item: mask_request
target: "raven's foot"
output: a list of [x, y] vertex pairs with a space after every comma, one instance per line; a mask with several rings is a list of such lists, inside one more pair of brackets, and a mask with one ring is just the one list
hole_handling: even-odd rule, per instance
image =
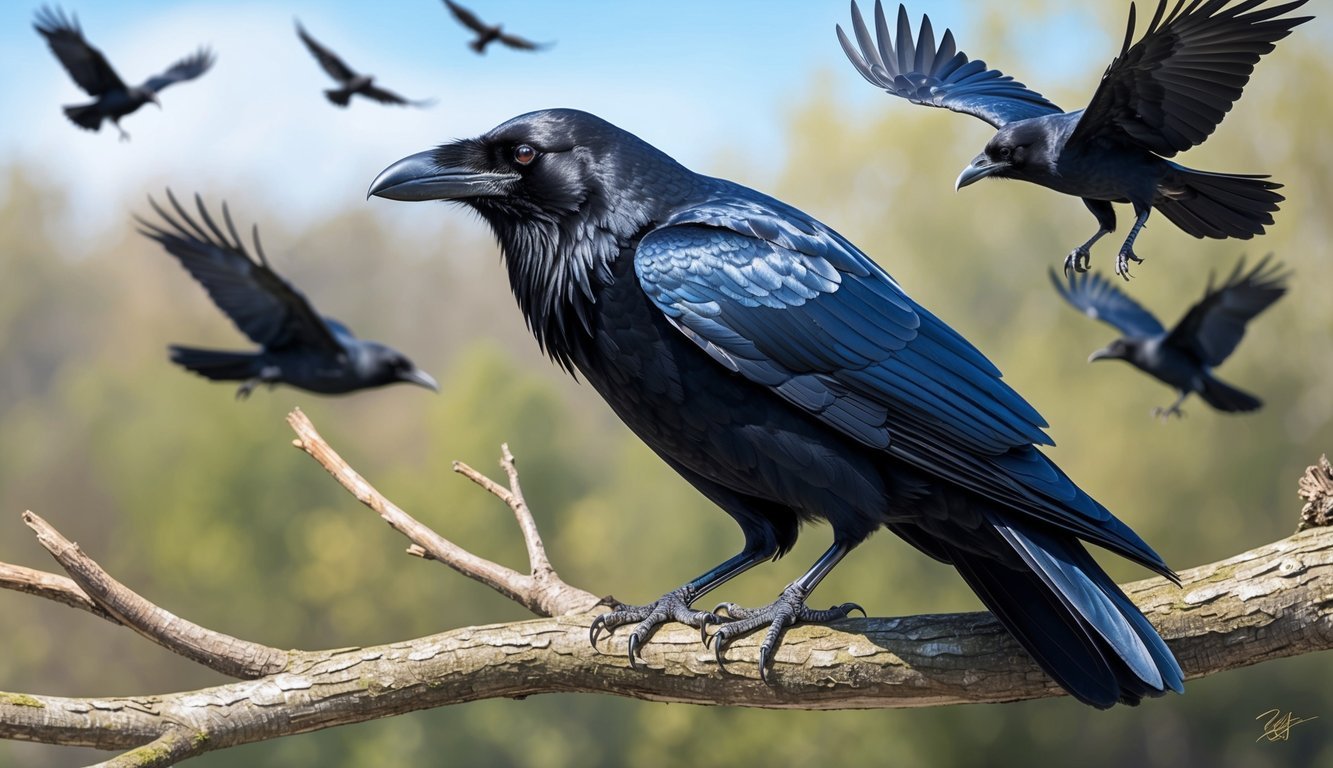
[[1169, 420], [1172, 415], [1182, 419], [1186, 416], [1178, 403], [1166, 408], [1155, 407], [1152, 412], [1153, 417], [1162, 419], [1164, 422]]
[[774, 603], [758, 609], [746, 609], [731, 603], [721, 603], [714, 609], [714, 613], [725, 610], [730, 620], [720, 625], [711, 636], [719, 666], [725, 665], [723, 655], [726, 645], [735, 638], [767, 625], [768, 631], [759, 651], [759, 669], [761, 678], [766, 684], [770, 684], [767, 668], [784, 629], [798, 622], [815, 623], [827, 623], [845, 618], [853, 611], [859, 611], [865, 616], [864, 608], [855, 603], [844, 603], [826, 610], [814, 610], [805, 606], [806, 592], [794, 584], [787, 587]]
[[1129, 244], [1126, 244], [1120, 251], [1117, 258], [1116, 269], [1116, 274], [1128, 282], [1131, 276], [1129, 272], [1130, 262], [1138, 263], [1142, 263], [1144, 260], [1136, 255]]
[[130, 141], [130, 134], [122, 128], [117, 124], [115, 126], [119, 133], [119, 141], [122, 143]]
[[1089, 270], [1090, 266], [1090, 248], [1086, 244], [1078, 247], [1071, 252], [1066, 258], [1064, 264], [1064, 272], [1067, 277], [1073, 272], [1085, 272]]
[[243, 382], [237, 389], [235, 396], [236, 400], [246, 400], [259, 385], [263, 383], [263, 380], [259, 378], [252, 378]]
[[650, 604], [639, 606], [615, 604], [610, 611], [599, 616], [592, 623], [589, 633], [590, 642], [595, 647], [602, 630], [606, 630], [608, 636], [619, 626], [637, 622], [636, 626], [629, 636], [628, 645], [629, 660], [632, 667], [636, 666], [636, 657], [641, 658], [640, 649], [657, 627], [669, 621], [674, 621], [697, 628], [704, 634], [708, 625], [721, 623], [719, 617], [712, 613], [693, 609], [690, 605], [693, 599], [686, 587], [682, 587], [667, 594]]

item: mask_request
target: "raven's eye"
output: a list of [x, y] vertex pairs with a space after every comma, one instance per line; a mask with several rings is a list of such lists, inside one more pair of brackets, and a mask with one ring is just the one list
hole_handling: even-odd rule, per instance
[[1009, 160], [1012, 155], [1012, 150], [1009, 146], [1005, 146], [1000, 149], [999, 153], [999, 157], [1003, 160]]
[[526, 166], [533, 162], [537, 156], [537, 150], [531, 146], [526, 144], [521, 144], [516, 146], [513, 152], [514, 161], [519, 164]]

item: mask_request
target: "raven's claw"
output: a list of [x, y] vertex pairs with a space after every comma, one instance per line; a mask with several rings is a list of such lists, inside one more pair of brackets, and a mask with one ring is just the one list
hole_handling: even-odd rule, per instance
[[1064, 264], [1064, 272], [1067, 277], [1071, 276], [1071, 272], [1087, 272], [1090, 268], [1090, 248], [1084, 245], [1073, 250], [1066, 258]]
[[709, 624], [717, 624], [721, 619], [712, 613], [696, 610], [690, 607], [690, 599], [684, 587], [667, 594], [650, 604], [639, 606], [619, 604], [612, 606], [612, 610], [597, 617], [590, 626], [589, 635], [590, 643], [595, 647], [603, 629], [609, 635], [618, 627], [628, 624], [638, 622], [628, 639], [628, 653], [631, 666], [637, 668], [636, 657], [642, 659], [640, 651], [657, 627], [669, 621], [674, 621], [698, 628], [703, 634]]
[[1116, 268], [1116, 274], [1127, 281], [1130, 279], [1129, 266], [1131, 261], [1135, 263], [1142, 263], [1143, 259], [1137, 256], [1130, 247], [1125, 247], [1118, 253]]
[[711, 635], [719, 667], [724, 667], [725, 663], [723, 654], [727, 644], [735, 638], [767, 625], [768, 631], [759, 650], [759, 674], [764, 683], [772, 685], [768, 675], [768, 667], [784, 629], [798, 622], [811, 623], [827, 623], [845, 618], [853, 611], [858, 611], [865, 615], [865, 610], [857, 603], [844, 603], [826, 610], [814, 610], [805, 606], [805, 593], [798, 587], [792, 584], [772, 604], [756, 609], [746, 609], [731, 603], [722, 603], [714, 608], [714, 613], [724, 610], [731, 620], [721, 624]]
[[1183, 419], [1186, 413], [1177, 404], [1166, 408], [1159, 407], [1155, 407], [1152, 413], [1155, 418], [1160, 418], [1164, 421], [1168, 421], [1173, 415]]

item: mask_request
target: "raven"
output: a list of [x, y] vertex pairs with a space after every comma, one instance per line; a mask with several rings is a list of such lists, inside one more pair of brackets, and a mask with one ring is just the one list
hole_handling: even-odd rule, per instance
[[226, 232], [218, 227], [196, 194], [201, 227], [168, 191], [168, 198], [179, 220], [150, 199], [150, 204], [167, 226], [161, 226], [136, 217], [142, 234], [163, 246], [205, 289], [214, 302], [244, 334], [263, 348], [258, 352], [237, 352], [170, 346], [171, 361], [210, 380], [243, 381], [235, 396], [244, 400], [258, 385], [283, 383], [317, 393], [341, 394], [403, 381], [439, 392], [436, 381], [396, 350], [375, 342], [358, 340], [342, 323], [319, 315], [298, 290], [272, 270], [260, 244], [257, 225], [251, 231], [258, 262], [249, 256], [224, 203], [222, 211]]
[[[630, 661], [654, 628], [670, 619], [708, 630], [720, 664], [729, 640], [766, 625], [758, 666], [763, 676], [784, 627], [798, 621], [830, 621], [846, 617], [855, 604], [811, 611], [806, 597], [846, 554], [883, 525], [934, 558], [952, 564], [1003, 624], [1060, 685], [1082, 701], [1101, 708], [1183, 688], [1180, 667], [1153, 628], [1078, 542], [1085, 538], [1173, 579], [1173, 573], [1146, 543], [1079, 488], [1035, 447], [1050, 442], [1039, 414], [1005, 383], [994, 365], [950, 327], [912, 300], [882, 268], [832, 229], [789, 205], [737, 184], [693, 173], [637, 137], [585, 112], [562, 109], [520, 115], [482, 135], [404, 158], [381, 172], [368, 193], [395, 200], [449, 200], [468, 205], [488, 222], [500, 243], [513, 293], [540, 346], [564, 369], [581, 373], [621, 419], [673, 469], [738, 522], [746, 540], [742, 552], [647, 606], [618, 605], [594, 622], [590, 635], [638, 621], [629, 639]], [[725, 604], [708, 613], [690, 607], [700, 596], [760, 562], [781, 556], [794, 545], [801, 521], [828, 521], [833, 545], [771, 605], [756, 610]]]
[[1211, 369], [1225, 361], [1241, 341], [1247, 323], [1279, 299], [1286, 291], [1281, 265], [1269, 266], [1267, 257], [1246, 274], [1243, 258], [1221, 286], [1214, 288], [1212, 275], [1202, 299], [1188, 310], [1176, 326], [1168, 332], [1154, 316], [1099, 275], [1067, 275], [1068, 285], [1062, 283], [1054, 271], [1049, 272], [1053, 285], [1071, 306], [1118, 329], [1124, 336], [1090, 355], [1089, 362], [1107, 359], [1122, 359], [1178, 391], [1180, 396], [1169, 408], [1154, 408], [1154, 414], [1165, 418], [1171, 415], [1183, 416], [1180, 406], [1190, 393], [1197, 392], [1211, 407], [1224, 412], [1251, 412], [1261, 407], [1261, 400], [1215, 379]]
[[341, 107], [346, 107], [354, 94], [359, 94], [382, 104], [424, 107], [432, 105], [432, 100], [413, 101], [373, 84], [373, 76], [360, 74], [351, 69], [340, 57], [311, 37], [297, 20], [296, 27], [299, 37], [327, 74], [339, 83], [338, 88], [323, 91], [330, 102]]
[[1136, 219], [1117, 256], [1116, 274], [1128, 280], [1130, 262], [1141, 262], [1132, 247], [1154, 206], [1180, 229], [1195, 237], [1248, 239], [1264, 232], [1283, 198], [1268, 177], [1196, 171], [1165, 159], [1205, 141], [1241, 94], [1259, 58], [1309, 17], [1278, 17], [1305, 4], [1306, 0], [1259, 8], [1264, 0], [1248, 0], [1227, 8], [1227, 0], [1179, 0], [1168, 15], [1166, 0], [1161, 1], [1141, 40], [1131, 45], [1136, 24], [1133, 3], [1121, 52], [1110, 64], [1086, 109], [1067, 113], [1021, 83], [959, 52], [948, 29], [937, 47], [929, 18], [923, 16], [919, 36], [914, 43], [906, 10], [899, 6], [895, 36], [876, 0], [876, 45], [852, 0], [852, 21], [859, 52], [839, 25], [836, 31], [847, 57], [867, 82], [914, 103], [942, 107], [981, 118], [999, 130], [956, 180], [956, 190], [987, 177], [1023, 180], [1081, 198], [1098, 223], [1098, 231], [1065, 258], [1065, 271], [1089, 269], [1091, 245], [1117, 227], [1113, 203], [1131, 203]]
[[457, 21], [477, 34], [477, 38], [468, 44], [477, 54], [484, 54], [489, 43], [497, 41], [508, 47], [519, 50], [535, 51], [550, 47], [551, 43], [539, 44], [517, 36], [503, 33], [501, 25], [490, 25], [483, 22], [471, 11], [450, 0], [442, 0]]
[[79, 87], [97, 100], [89, 104], [64, 106], [64, 114], [77, 125], [87, 130], [98, 131], [104, 119], [109, 119], [119, 132], [121, 141], [129, 140], [129, 134], [118, 124], [120, 119], [150, 102], [160, 107], [156, 94], [170, 85], [199, 77], [213, 65], [216, 57], [210, 49], [202, 47], [195, 53], [175, 63], [165, 72], [150, 78], [139, 86], [128, 86], [122, 81], [101, 52], [86, 41], [76, 17], [67, 17], [60, 8], [44, 7], [37, 12], [34, 28], [45, 37], [52, 51]]

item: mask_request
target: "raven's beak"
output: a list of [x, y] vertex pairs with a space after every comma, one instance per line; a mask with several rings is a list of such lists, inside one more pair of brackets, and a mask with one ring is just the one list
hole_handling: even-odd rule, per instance
[[162, 108], [160, 102], [155, 94], [150, 94], [148, 100], [160, 109]]
[[956, 181], [955, 186], [956, 191], [1008, 167], [1010, 163], [992, 161], [986, 154], [982, 153], [975, 158], [970, 165], [963, 169]]
[[429, 389], [437, 393], [440, 391], [437, 381], [427, 373], [417, 368], [414, 368], [399, 374], [399, 380]]
[[436, 160], [437, 152], [433, 150], [415, 154], [398, 161], [382, 171], [371, 184], [367, 195], [402, 201], [452, 200], [504, 194], [510, 183], [520, 178], [516, 173], [479, 172], [469, 168], [441, 166]]
[[1089, 357], [1088, 360], [1089, 363], [1106, 359], [1115, 359], [1117, 356], [1108, 347], [1094, 351]]

